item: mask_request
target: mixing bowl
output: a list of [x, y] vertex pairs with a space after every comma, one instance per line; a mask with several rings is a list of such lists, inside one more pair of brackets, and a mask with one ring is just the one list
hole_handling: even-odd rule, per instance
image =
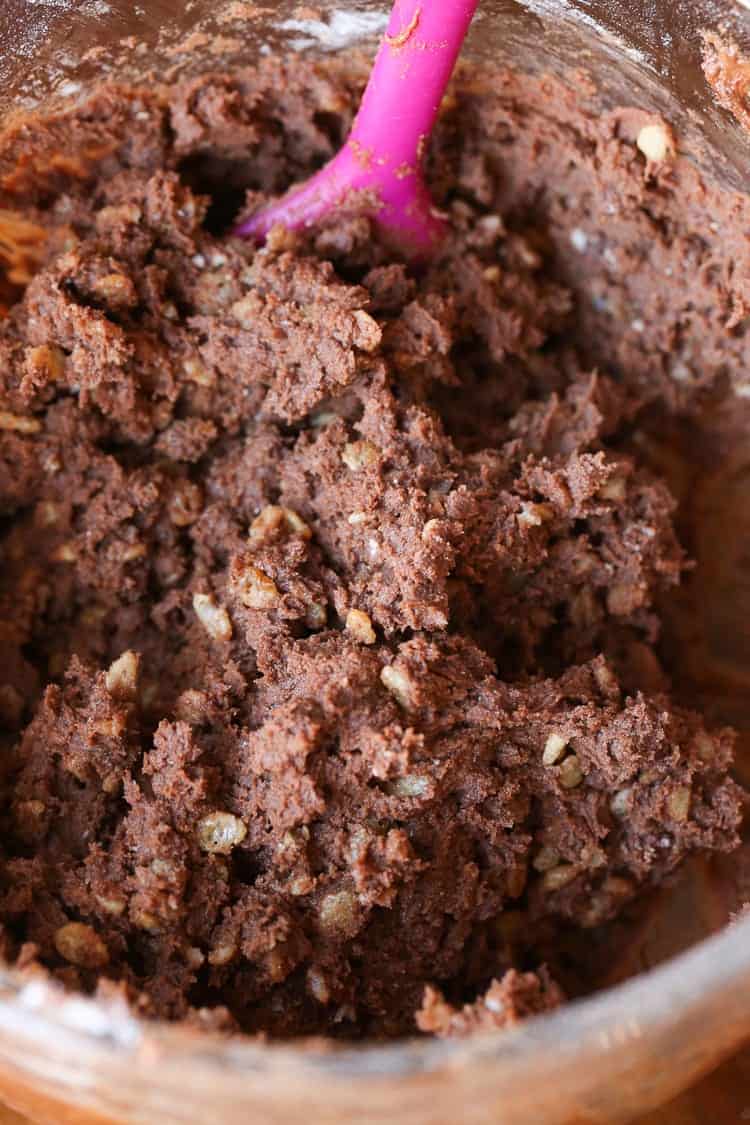
[[[722, 927], [735, 898], [742, 897], [728, 866], [696, 865], [649, 914], [634, 942], [633, 962], [662, 964], [510, 1031], [457, 1043], [423, 1040], [374, 1045], [341, 1046], [319, 1041], [274, 1046], [139, 1020], [123, 1008], [64, 993], [44, 980], [0, 969], [0, 1098], [42, 1122], [239, 1123], [252, 1119], [270, 1123], [366, 1121], [400, 1125], [448, 1121], [562, 1125], [626, 1122], [677, 1094], [750, 1035], [750, 918]], [[93, 82], [112, 77], [148, 80], [241, 63], [278, 51], [316, 54], [370, 49], [386, 20], [385, 5], [326, 1], [307, 6], [155, 0], [141, 7], [122, 0], [5, 0], [0, 13], [0, 110], [8, 126], [31, 110], [81, 98]], [[729, 0], [675, 4], [668, 0], [484, 0], [466, 51], [466, 66], [481, 62], [567, 77], [583, 72], [594, 81], [601, 107], [632, 103], [664, 114], [703, 173], [741, 191], [750, 173], [750, 146], [741, 125], [717, 104], [700, 70], [701, 34], [717, 28], [740, 45], [750, 42], [750, 10]], [[750, 538], [748, 521], [732, 516], [747, 507], [750, 456], [742, 453], [748, 403], [740, 397], [721, 407], [736, 430], [738, 455], [711, 470], [710, 433], [701, 435], [708, 452], [696, 460], [690, 434], [683, 435], [685, 456], [673, 451], [668, 474], [685, 505], [714, 519], [690, 546], [699, 565], [666, 635], [683, 682], [712, 715], [750, 729], [746, 708], [750, 655], [744, 625], [743, 547]], [[652, 456], [662, 469], [657, 441]]]

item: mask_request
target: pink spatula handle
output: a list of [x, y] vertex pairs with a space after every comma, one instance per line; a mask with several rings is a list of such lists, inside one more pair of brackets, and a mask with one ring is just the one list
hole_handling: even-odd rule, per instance
[[340, 152], [308, 182], [252, 216], [235, 232], [262, 240], [276, 222], [293, 229], [313, 226], [338, 206], [351, 205], [371, 215], [407, 253], [428, 253], [443, 233], [443, 222], [435, 210], [422, 177], [422, 155], [478, 0], [396, 0], [349, 138]]

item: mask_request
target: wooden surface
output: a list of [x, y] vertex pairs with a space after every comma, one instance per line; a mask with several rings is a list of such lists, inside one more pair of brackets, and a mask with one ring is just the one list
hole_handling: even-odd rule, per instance
[[[691, 1092], [680, 1097], [664, 1109], [639, 1120], [635, 1125], [743, 1125], [750, 1122], [750, 1047], [734, 1059], [726, 1063]], [[0, 1125], [31, 1125], [26, 1119], [0, 1106]]]

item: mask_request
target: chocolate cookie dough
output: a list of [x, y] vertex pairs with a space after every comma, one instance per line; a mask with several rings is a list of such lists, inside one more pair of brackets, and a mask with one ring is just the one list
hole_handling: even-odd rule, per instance
[[451, 1034], [504, 1026], [561, 1002], [550, 932], [599, 928], [696, 850], [727, 850], [735, 845], [743, 795], [729, 776], [733, 735], [672, 704], [657, 652], [659, 604], [688, 563], [673, 532], [673, 498], [636, 455], [643, 412], [692, 409], [703, 389], [740, 371], [743, 281], [715, 264], [722, 247], [696, 233], [698, 221], [738, 206], [703, 187], [659, 120], [635, 110], [597, 116], [565, 89], [509, 75], [459, 78], [429, 156], [433, 187], [452, 220], [442, 254], [419, 274], [379, 245], [365, 217], [348, 215], [302, 239], [276, 229], [260, 251], [226, 234], [236, 212], [310, 172], [341, 143], [362, 83], [358, 68], [269, 61], [253, 72], [207, 76], [162, 89], [104, 87], [73, 108], [7, 129], [0, 141], [4, 321], [0, 325], [0, 501], [2, 508], [0, 703], [4, 725], [0, 914], [4, 957], [85, 991], [119, 989], [141, 1014], [277, 1036]]

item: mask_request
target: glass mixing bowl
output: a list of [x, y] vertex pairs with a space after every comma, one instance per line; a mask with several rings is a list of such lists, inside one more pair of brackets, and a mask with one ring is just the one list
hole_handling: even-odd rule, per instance
[[[645, 924], [632, 959], [658, 967], [508, 1032], [459, 1043], [419, 1040], [371, 1046], [340, 1046], [321, 1041], [270, 1046], [137, 1019], [120, 1007], [62, 993], [47, 982], [0, 969], [0, 1098], [42, 1122], [238, 1123], [256, 1119], [267, 1123], [364, 1121], [394, 1125], [452, 1121], [544, 1125], [592, 1125], [627, 1121], [674, 1096], [750, 1036], [750, 918], [723, 929], [733, 897], [711, 873], [697, 864]], [[248, 61], [274, 51], [328, 52], [370, 47], [385, 23], [385, 4], [322, 1], [305, 8], [286, 2], [267, 7], [210, 0], [152, 0], [140, 7], [125, 0], [4, 0], [0, 14], [0, 110], [6, 124], [41, 105], [70, 101], [103, 77], [162, 78], [179, 58], [181, 73]], [[484, 0], [464, 58], [563, 75], [583, 68], [596, 83], [602, 107], [634, 103], [665, 114], [703, 171], [741, 191], [750, 171], [749, 139], [734, 119], [716, 104], [700, 70], [700, 32], [720, 29], [741, 45], [750, 44], [750, 13], [744, 0], [702, 0], [677, 5], [667, 0]], [[715, 540], [710, 531], [696, 544], [701, 621], [722, 628], [698, 630], [706, 647], [701, 663], [692, 651], [681, 656], [689, 680], [692, 666], [712, 669], [710, 677], [696, 676], [695, 692], [712, 713], [750, 730], [746, 704], [750, 682], [750, 646], [744, 634], [743, 598], [750, 601], [731, 560], [741, 569], [748, 519], [722, 524], [721, 565], [714, 565]], [[689, 442], [683, 464], [671, 469], [688, 500], [712, 512], [719, 502], [747, 510], [750, 454], [742, 453], [708, 479], [685, 487]], [[736, 400], [737, 433], [747, 432], [748, 403]]]

